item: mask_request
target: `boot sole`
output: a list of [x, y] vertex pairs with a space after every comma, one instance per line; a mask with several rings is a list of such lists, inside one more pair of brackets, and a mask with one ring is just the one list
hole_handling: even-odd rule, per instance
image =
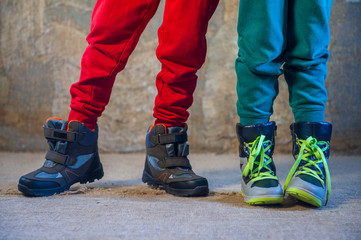
[[322, 205], [322, 201], [316, 197], [311, 194], [299, 189], [295, 188], [288, 188], [286, 191], [287, 194], [299, 200], [307, 203], [316, 207], [321, 207]]
[[266, 205], [281, 204], [284, 200], [283, 196], [269, 196], [257, 197], [253, 197], [245, 196], [242, 190], [241, 192], [242, 197], [243, 195], [244, 200], [247, 204], [254, 205]]
[[143, 174], [142, 181], [152, 188], [157, 188], [163, 190], [164, 190], [168, 193], [176, 196], [185, 197], [194, 197], [207, 196], [209, 192], [209, 190], [208, 186], [198, 186], [192, 189], [176, 189], [169, 186], [170, 185], [159, 180], [154, 178], [146, 172], [144, 170]]
[[24, 185], [20, 184], [18, 184], [18, 190], [24, 194], [26, 196], [40, 197], [45, 196], [50, 196], [52, 195], [61, 193], [69, 189], [71, 185], [72, 185], [79, 182], [80, 184], [84, 184], [94, 182], [96, 179], [99, 180], [104, 176], [103, 168], [102, 165], [87, 175], [85, 175], [76, 179], [70, 183], [63, 186], [57, 188], [39, 189], [31, 189]]

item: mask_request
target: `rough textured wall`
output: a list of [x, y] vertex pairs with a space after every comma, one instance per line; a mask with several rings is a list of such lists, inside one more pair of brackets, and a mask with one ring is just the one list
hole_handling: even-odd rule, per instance
[[[44, 150], [46, 145], [42, 135], [42, 125], [48, 116], [68, 117], [70, 99], [69, 86], [79, 79], [81, 56], [87, 45], [85, 38], [89, 31], [92, 9], [96, 0], [0, 0], [0, 150]], [[194, 96], [194, 105], [190, 108], [189, 131], [192, 152], [205, 150], [217, 152], [236, 151], [237, 143], [234, 129], [237, 118], [235, 104], [236, 100], [234, 62], [237, 51], [236, 42], [237, 38], [236, 29], [238, 0], [223, 0], [220, 4], [210, 23], [208, 34], [208, 57], [202, 69], [198, 72], [199, 78], [197, 89]], [[156, 90], [154, 84], [160, 65], [155, 56], [155, 50], [157, 46], [157, 28], [161, 25], [164, 2], [163, 0], [157, 13], [148, 25], [128, 63], [126, 69], [118, 75], [113, 90], [111, 100], [99, 122], [101, 132], [99, 145], [103, 151], [116, 152], [136, 151], [144, 149], [144, 135], [147, 128], [153, 121], [152, 110]], [[361, 125], [357, 123], [361, 120], [359, 107], [361, 84], [360, 70], [361, 56], [361, 34], [359, 20], [361, 16], [361, 4], [358, 0], [334, 1], [331, 23], [332, 35], [330, 49], [332, 53], [329, 64], [329, 76], [326, 83], [329, 91], [329, 99], [326, 119], [334, 123], [333, 150], [351, 153], [361, 153]], [[289, 125], [293, 120], [288, 101], [287, 85], [281, 76], [280, 81], [280, 93], [275, 103], [273, 120], [278, 123], [277, 150], [290, 151], [290, 140]]]

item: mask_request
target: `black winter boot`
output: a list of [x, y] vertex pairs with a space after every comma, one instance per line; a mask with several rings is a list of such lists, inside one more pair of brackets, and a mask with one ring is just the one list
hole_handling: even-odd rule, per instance
[[153, 125], [148, 131], [146, 138], [146, 151], [147, 151], [142, 181], [153, 187], [159, 187], [164, 189], [168, 193], [179, 196], [205, 196], [209, 192], [207, 179], [199, 176], [194, 173], [187, 157], [189, 153], [189, 146], [187, 143], [187, 129], [180, 127], [170, 127], [166, 128], [162, 125]]
[[237, 124], [236, 129], [238, 137], [240, 143], [239, 148], [239, 153], [241, 161], [242, 180], [241, 181], [241, 192], [246, 203], [253, 205], [275, 204], [283, 202], [283, 193], [277, 176], [276, 175], [276, 169], [272, 157], [274, 149], [274, 137], [276, 129], [275, 121], [264, 124], [246, 125]]
[[331, 191], [331, 181], [328, 166], [329, 151], [330, 153], [329, 143], [331, 139], [332, 125], [326, 122], [297, 122], [290, 125], [293, 144], [292, 152], [296, 161], [287, 177], [285, 184], [285, 192], [290, 195], [302, 201], [317, 207], [327, 204]]
[[45, 157], [46, 160], [43, 166], [39, 169], [25, 175], [20, 178], [18, 188], [24, 195], [31, 196], [47, 196], [60, 193], [69, 189], [71, 185], [78, 182], [83, 183], [92, 182], [96, 179], [101, 179], [103, 176], [103, 169], [99, 159], [97, 144], [98, 132], [98, 127], [93, 131], [89, 130], [85, 125], [75, 121], [68, 122], [57, 118], [49, 118], [44, 126], [44, 134], [50, 148]]

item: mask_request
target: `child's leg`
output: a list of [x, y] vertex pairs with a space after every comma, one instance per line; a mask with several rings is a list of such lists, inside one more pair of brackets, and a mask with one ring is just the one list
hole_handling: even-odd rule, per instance
[[238, 23], [238, 44], [239, 48], [238, 57], [236, 61], [237, 85], [237, 93], [238, 97], [237, 106], [237, 111], [240, 118], [240, 124], [247, 125], [262, 123], [267, 123], [272, 112], [273, 101], [278, 93], [278, 78], [281, 73], [280, 68], [283, 62], [282, 54], [285, 48], [286, 18], [286, 0], [275, 0], [273, 1], [240, 1]]
[[98, 0], [94, 9], [92, 21], [91, 31], [87, 39], [90, 44], [83, 55], [80, 81], [72, 85], [71, 90], [72, 98], [69, 122], [56, 118], [51, 118], [46, 121], [44, 128], [44, 135], [48, 142], [49, 148], [44, 165], [40, 168], [23, 176], [19, 180], [18, 189], [26, 195], [33, 196], [46, 196], [62, 192], [70, 188], [73, 184], [78, 182], [83, 183], [90, 182], [103, 177], [103, 169], [99, 158], [97, 142], [98, 136], [97, 119], [101, 114], [109, 100], [116, 73], [123, 69], [140, 36], [146, 25], [156, 11], [160, 0], [138, 0], [134, 1], [122, 0]]
[[245, 201], [250, 204], [273, 204], [283, 202], [283, 197], [282, 188], [276, 175], [276, 170], [272, 156], [274, 148], [274, 138], [276, 127], [274, 122], [268, 122], [272, 111], [273, 100], [275, 99], [278, 93], [278, 78], [281, 73], [280, 68], [283, 62], [283, 52], [285, 48], [286, 22], [287, 17], [286, 14], [287, 5], [285, 0], [276, 0], [270, 1], [240, 1], [238, 24], [238, 40], [239, 52], [236, 62], [237, 84], [237, 93], [238, 97], [237, 106], [237, 111], [240, 118], [240, 124], [237, 124], [237, 133], [240, 144], [239, 148], [241, 160], [241, 169], [242, 173], [241, 188], [241, 192]]
[[183, 0], [166, 0], [163, 23], [159, 30], [159, 46], [157, 50], [157, 56], [162, 64], [162, 71], [158, 74], [156, 82], [158, 93], [155, 101], [154, 114], [156, 124], [149, 129], [146, 138], [146, 160], [142, 180], [150, 186], [161, 186], [168, 193], [180, 196], [203, 196], [209, 193], [207, 178], [196, 175], [193, 171], [188, 158], [189, 148], [187, 141], [187, 129], [184, 125], [189, 115], [187, 110], [191, 105], [193, 100], [192, 96], [196, 86], [197, 77], [196, 73], [205, 61], [206, 51], [206, 34], [208, 22], [217, 6], [219, 0], [199, 0], [195, 1]]
[[327, 61], [329, 57], [329, 52], [327, 48], [330, 40], [329, 22], [332, 0], [302, 1], [295, 0], [289, 2], [288, 33], [287, 49], [285, 55], [284, 73], [289, 87], [289, 95], [290, 103], [296, 122], [305, 121], [315, 122], [324, 120], [325, 105], [327, 100], [327, 94], [325, 86], [325, 81], [327, 73]]
[[331, 139], [332, 124], [324, 122], [324, 115], [327, 98], [327, 93], [324, 85], [327, 74], [327, 61], [329, 56], [329, 52], [327, 48], [330, 40], [329, 23], [332, 0], [321, 0], [309, 1], [295, 0], [289, 2], [289, 11], [288, 44], [285, 56], [285, 67], [284, 65], [285, 77], [289, 87], [290, 105], [294, 114], [296, 123], [291, 125], [291, 131], [293, 143], [293, 154], [296, 161], [291, 170], [285, 182], [285, 189], [286, 193], [317, 207], [326, 204], [329, 198], [331, 189], [331, 180], [328, 168], [328, 159], [330, 150], [329, 143]]
[[138, 0], [134, 1], [124, 0], [99, 0], [96, 4], [92, 16], [91, 31], [87, 38], [89, 44], [83, 56], [81, 66], [81, 74], [79, 82], [73, 84], [70, 90], [72, 96], [71, 109], [69, 116], [69, 120], [77, 120], [83, 122], [89, 127], [93, 129], [98, 118], [101, 114], [108, 103], [116, 74], [124, 68], [130, 55], [134, 49], [138, 41], [141, 34], [149, 21], [154, 15], [159, 4], [159, 0]]
[[201, 67], [205, 60], [206, 54], [206, 35], [208, 23], [218, 4], [218, 0], [199, 0], [195, 1], [183, 0], [168, 0], [166, 2], [163, 23], [158, 32], [159, 41], [159, 45], [157, 49], [157, 56], [162, 64], [162, 68], [157, 77], [156, 84], [158, 91], [155, 101], [154, 114], [157, 123], [162, 123], [168, 126], [182, 126], [186, 121], [189, 115], [187, 109], [192, 105], [193, 99], [193, 93], [195, 89], [197, 80], [196, 72]]

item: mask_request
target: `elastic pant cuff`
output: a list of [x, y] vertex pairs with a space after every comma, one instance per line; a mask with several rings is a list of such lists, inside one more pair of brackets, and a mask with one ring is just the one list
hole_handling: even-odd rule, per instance
[[264, 124], [269, 122], [269, 117], [257, 117], [259, 118], [251, 117], [240, 117], [240, 124], [243, 125], [249, 125], [260, 124]]
[[323, 110], [318, 110], [302, 109], [298, 109], [300, 110], [293, 111], [295, 122], [324, 122], [325, 120], [325, 111]]

